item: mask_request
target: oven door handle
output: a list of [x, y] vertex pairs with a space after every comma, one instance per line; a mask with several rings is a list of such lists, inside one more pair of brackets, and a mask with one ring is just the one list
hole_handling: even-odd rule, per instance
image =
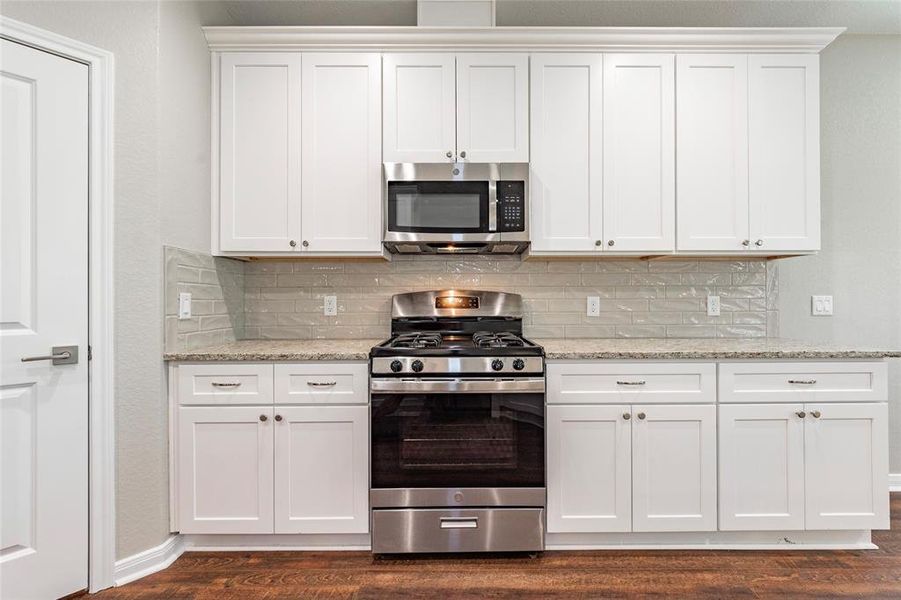
[[431, 379], [425, 378], [409, 379], [387, 378], [371, 378], [370, 383], [370, 390], [374, 393], [408, 393], [431, 392], [462, 393], [545, 393], [545, 378], [463, 378]]

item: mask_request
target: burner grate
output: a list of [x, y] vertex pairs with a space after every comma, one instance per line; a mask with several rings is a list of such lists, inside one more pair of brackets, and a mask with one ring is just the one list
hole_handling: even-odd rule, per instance
[[472, 338], [475, 345], [481, 348], [494, 348], [517, 347], [524, 347], [525, 343], [521, 338], [514, 334], [507, 332], [489, 332], [481, 331], [473, 334]]
[[429, 348], [436, 348], [440, 346], [442, 342], [442, 337], [440, 333], [432, 332], [417, 332], [404, 334], [397, 336], [391, 343], [391, 348], [408, 348], [412, 349]]

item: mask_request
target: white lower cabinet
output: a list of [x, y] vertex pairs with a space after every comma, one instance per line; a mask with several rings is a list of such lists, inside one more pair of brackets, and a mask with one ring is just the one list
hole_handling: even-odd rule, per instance
[[547, 410], [548, 443], [547, 448], [548, 480], [547, 528], [549, 533], [569, 533], [707, 531], [716, 529], [716, 405], [550, 405]]
[[368, 467], [368, 406], [279, 406], [276, 410], [275, 425], [275, 533], [368, 533], [368, 496], [369, 490]]
[[720, 436], [720, 530], [860, 530], [889, 528], [887, 409], [886, 403], [773, 404], [721, 405], [719, 418]]
[[272, 408], [257, 406], [180, 407], [178, 417], [178, 449], [177, 457], [179, 530], [183, 533], [271, 533], [273, 529], [273, 455]]

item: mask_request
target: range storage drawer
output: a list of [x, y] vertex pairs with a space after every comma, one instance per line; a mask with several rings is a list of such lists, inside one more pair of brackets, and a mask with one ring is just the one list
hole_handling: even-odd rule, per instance
[[544, 551], [544, 508], [492, 508], [488, 509], [377, 509], [372, 511], [372, 553], [410, 553], [528, 551]]
[[548, 404], [656, 403], [712, 403], [716, 401], [716, 367], [715, 363], [647, 362], [575, 362], [571, 363], [550, 363], [547, 367], [547, 400]]
[[317, 363], [275, 364], [275, 404], [368, 404], [369, 384], [368, 365], [364, 363], [317, 362]]
[[719, 364], [719, 401], [723, 403], [735, 403], [822, 402], [881, 402], [887, 400], [887, 364], [883, 362], [815, 362], [793, 361], [789, 362], [755, 362], [723, 363]]
[[255, 363], [222, 363], [218, 364], [182, 364], [177, 367], [178, 402], [183, 405], [230, 405], [271, 404], [273, 400], [273, 365]]

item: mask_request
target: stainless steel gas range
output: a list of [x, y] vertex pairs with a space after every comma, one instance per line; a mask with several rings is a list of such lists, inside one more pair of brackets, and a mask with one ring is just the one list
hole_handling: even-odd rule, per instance
[[373, 553], [539, 551], [544, 550], [545, 466], [545, 398], [544, 353], [542, 348], [522, 337], [522, 301], [517, 294], [460, 290], [405, 293], [393, 297], [391, 339], [371, 349], [371, 501], [372, 547]]

